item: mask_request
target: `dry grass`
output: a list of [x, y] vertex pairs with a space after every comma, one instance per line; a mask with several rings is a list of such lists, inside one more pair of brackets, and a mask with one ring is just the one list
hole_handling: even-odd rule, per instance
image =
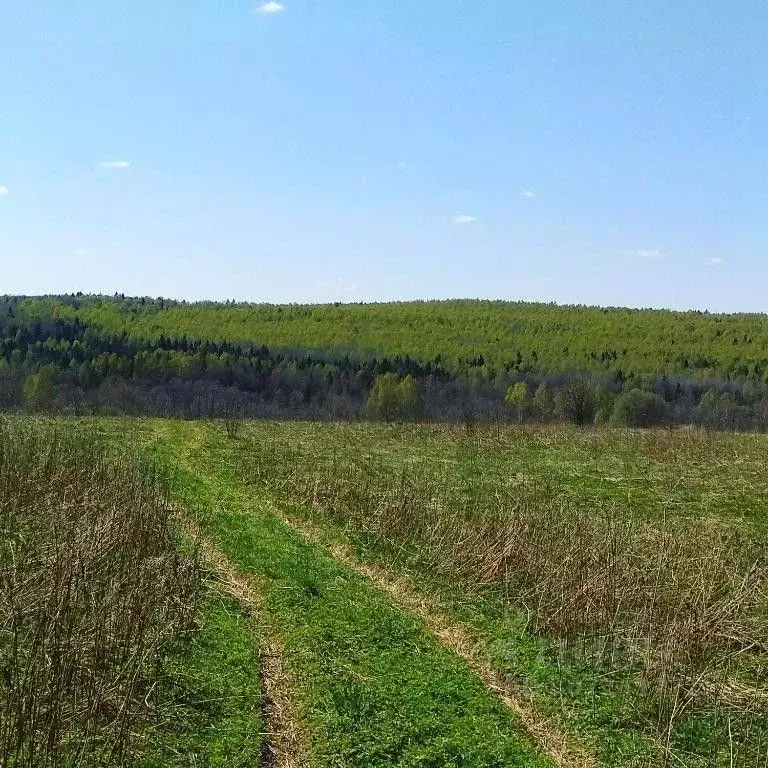
[[200, 574], [195, 553], [181, 554], [179, 537], [170, 516], [170, 507], [158, 483], [128, 458], [104, 450], [84, 433], [63, 435], [52, 427], [26, 422], [0, 423], [0, 721], [0, 765], [19, 767], [86, 763], [90, 759], [123, 761], [133, 732], [150, 710], [148, 701], [160, 668], [160, 654], [167, 640], [193, 620]]
[[[326, 429], [316, 442], [252, 440], [243, 461], [250, 476], [272, 484], [321, 515], [370, 540], [381, 541], [431, 570], [459, 579], [476, 590], [492, 590], [529, 614], [531, 631], [555, 637], [566, 647], [611, 670], [636, 668], [657, 704], [659, 738], [666, 740], [680, 717], [696, 704], [712, 704], [740, 712], [766, 713], [765, 653], [768, 648], [768, 576], [763, 545], [750, 528], [708, 516], [701, 518], [628, 513], [619, 501], [554, 489], [527, 471], [510, 482], [459, 481], [464, 455], [471, 464], [476, 453], [486, 453], [482, 462], [508, 449], [504, 440], [522, 442], [547, 460], [550, 450], [564, 453], [570, 441], [588, 457], [624, 449], [622, 434], [615, 431], [570, 436], [545, 430], [512, 432], [494, 445], [490, 438], [447, 436], [452, 448], [433, 461], [424, 455], [417, 431], [406, 440], [397, 432], [390, 444], [352, 443], [362, 432]], [[649, 497], [658, 490], [637, 469], [672, 462], [693, 466], [702, 449], [718, 454], [710, 436], [647, 433], [637, 438], [646, 452], [628, 472]], [[727, 461], [729, 448], [725, 444], [720, 450]], [[419, 460], [409, 458], [409, 444]]]

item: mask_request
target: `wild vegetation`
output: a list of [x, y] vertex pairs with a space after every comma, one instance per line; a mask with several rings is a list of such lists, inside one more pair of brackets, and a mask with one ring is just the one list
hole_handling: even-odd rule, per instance
[[[764, 429], [768, 424], [768, 323], [764, 315], [720, 315], [475, 301], [330, 306], [202, 304], [117, 297], [63, 296], [47, 298], [7, 297], [0, 302], [0, 408], [79, 413], [129, 413], [193, 418], [218, 417], [234, 412], [244, 416], [351, 420], [366, 417], [420, 419], [445, 421], [522, 420], [612, 420], [616, 398], [633, 390], [655, 394], [666, 407], [646, 409], [641, 421], [691, 423], [730, 429]], [[417, 393], [403, 391], [395, 406], [382, 409], [374, 393], [378, 378], [393, 375], [414, 383]], [[574, 409], [571, 395], [582, 383], [581, 407]], [[516, 402], [505, 397], [519, 385]]]
[[276, 349], [334, 350], [344, 353], [370, 353], [386, 357], [406, 356], [422, 361], [444, 360], [447, 369], [456, 372], [465, 367], [492, 367], [499, 371], [513, 368], [543, 374], [572, 370], [619, 373], [628, 378], [642, 374], [691, 373], [702, 378], [764, 378], [768, 371], [768, 321], [763, 314], [720, 315], [698, 312], [678, 312], [493, 301], [461, 301], [331, 305], [264, 305], [200, 303], [194, 304], [164, 300], [87, 297], [62, 298], [23, 303], [22, 318], [74, 321], [120, 336], [126, 329], [135, 340], [159, 342], [161, 338], [270, 345]]
[[[470, 436], [455, 428], [386, 428], [265, 424], [250, 429], [238, 443], [234, 458], [244, 478], [297, 505], [298, 513], [353, 541], [365, 556], [402, 570], [428, 590], [448, 589], [461, 613], [480, 600], [488, 643], [503, 647], [510, 674], [531, 675], [530, 686], [541, 685], [543, 699], [559, 700], [566, 718], [594, 736], [607, 764], [624, 764], [615, 756], [616, 741], [642, 733], [654, 745], [660, 756], [684, 765], [763, 765], [768, 756], [768, 703], [765, 539], [765, 444], [762, 437], [715, 437], [699, 432], [576, 431], [562, 428], [519, 428]], [[549, 639], [554, 681], [524, 658], [525, 635]], [[582, 670], [579, 683], [562, 671], [562, 665]], [[585, 698], [598, 710], [589, 714]]]
[[[1, 765], [100, 766], [281, 765], [280, 759], [315, 766], [665, 766], [764, 766], [768, 757], [768, 625], [766, 610], [765, 436], [690, 430], [635, 430], [554, 425], [431, 425], [105, 420], [44, 423], [15, 418], [4, 423], [0, 447], [0, 506], [3, 516], [0, 711]], [[201, 569], [194, 542], [200, 534], [215, 576]], [[119, 445], [140, 448], [141, 462]]]
[[[233, 451], [242, 440], [228, 438], [222, 426], [165, 421], [140, 424], [140, 434], [147, 450], [170, 469], [175, 496], [187, 507], [205, 533], [244, 576], [258, 584], [262, 595], [261, 622], [273, 627], [290, 673], [291, 689], [311, 765], [318, 768], [357, 767], [373, 768], [443, 766], [466, 768], [546, 767], [554, 765], [520, 723], [459, 657], [428, 633], [416, 618], [403, 612], [367, 579], [285, 524], [269, 499], [238, 477]], [[298, 762], [267, 762], [261, 765], [305, 765]]]
[[[0, 409], [11, 411], [0, 430], [0, 766], [228, 765], [416, 766], [761, 766], [768, 764], [768, 597], [765, 438], [768, 416], [765, 318], [479, 302], [303, 307], [189, 304], [159, 300], [71, 296], [0, 301]], [[122, 414], [180, 416], [197, 422], [124, 419]], [[122, 417], [42, 422], [39, 415]]]
[[[15, 420], [0, 423], [0, 737], [0, 765], [14, 768], [52, 766], [189, 765], [189, 749], [201, 756], [214, 753], [195, 736], [201, 715], [224, 732], [211, 745], [234, 740], [243, 753], [242, 737], [228, 722], [234, 718], [244, 719], [242, 703], [227, 713], [228, 687], [237, 686], [237, 673], [213, 654], [210, 633], [226, 639], [227, 652], [247, 659], [252, 649], [246, 622], [245, 636], [202, 581], [203, 572], [192, 542], [183, 536], [171, 514], [170, 500], [158, 477], [129, 454], [92, 438], [92, 430]], [[259, 733], [258, 665], [252, 662], [247, 687], [256, 692], [255, 734]], [[194, 649], [205, 642], [209, 650], [204, 661]], [[178, 667], [184, 659], [185, 670], [180, 677]], [[248, 738], [259, 750], [259, 738]], [[217, 675], [229, 678], [223, 686]], [[205, 678], [198, 672], [205, 663]]]

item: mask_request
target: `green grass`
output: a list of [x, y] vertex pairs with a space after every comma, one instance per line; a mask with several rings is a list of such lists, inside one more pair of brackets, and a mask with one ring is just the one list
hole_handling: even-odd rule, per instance
[[209, 582], [196, 628], [174, 648], [166, 660], [160, 686], [154, 697], [157, 723], [142, 733], [144, 743], [132, 760], [132, 764], [146, 768], [197, 766], [201, 768], [227, 767], [244, 768], [259, 765], [265, 728], [260, 705], [260, 683], [258, 651], [250, 620], [235, 600], [219, 594], [216, 582]]
[[[473, 627], [486, 644], [488, 658], [500, 669], [522, 679], [546, 711], [594, 745], [603, 765], [647, 764], [664, 759], [655, 743], [668, 746], [675, 758], [690, 767], [730, 762], [733, 749], [735, 765], [759, 765], [765, 759], [768, 721], [760, 708], [748, 712], [717, 702], [699, 702], [676, 716], [669, 739], [657, 729], [668, 713], [643, 684], [642, 668], [612, 643], [608, 661], [600, 658], [594, 638], [559, 639], [529, 633], [528, 616], [509, 604], [510, 594], [493, 588], [478, 589], [440, 569], [440, 562], [413, 538], [387, 539], [376, 519], [383, 505], [414, 504], [481, 521], [502, 488], [510, 491], [539, 504], [567, 503], [594, 515], [607, 511], [648, 524], [703, 525], [704, 534], [718, 541], [731, 534], [746, 547], [764, 552], [765, 450], [768, 440], [756, 435], [712, 435], [688, 432], [524, 428], [468, 437], [458, 428], [307, 424], [251, 424], [244, 439], [227, 444], [212, 435], [209, 439], [220, 457], [227, 454], [260, 493], [266, 488], [290, 513], [322, 525], [331, 538], [343, 538], [357, 548], [360, 558], [386, 564], [411, 580], [416, 588], [437, 595], [453, 614]], [[727, 674], [764, 686], [765, 656], [746, 653]]]
[[236, 477], [217, 441], [224, 439], [200, 425], [153, 424], [150, 439], [157, 439], [155, 453], [172, 468], [174, 489], [180, 500], [199, 512], [201, 526], [244, 573], [256, 573], [266, 580], [264, 607], [278, 631], [288, 666], [295, 678], [296, 694], [309, 734], [314, 766], [543, 766], [548, 764], [517, 725], [512, 715], [454, 655], [431, 638], [416, 620], [395, 609], [381, 593], [322, 549], [307, 542], [268, 513], [259, 497]]
[[[514, 719], [453, 654], [430, 638], [418, 623], [321, 548], [305, 541], [271, 514], [272, 507], [321, 526], [329, 541], [340, 538], [353, 547], [361, 560], [382, 564], [440, 603], [448, 614], [471, 628], [483, 644], [486, 660], [530, 690], [541, 710], [592, 749], [603, 766], [763, 766], [768, 756], [768, 720], [762, 703], [743, 708], [717, 699], [694, 701], [677, 715], [669, 737], [658, 730], [669, 714], [645, 681], [642, 661], [613, 641], [604, 647], [587, 633], [566, 639], [551, 632], [535, 631], [536, 620], [502, 583], [477, 584], [467, 574], [440, 568], [439, 552], [419, 545], [418, 537], [402, 540], [385, 536], [377, 516], [391, 500], [431, 509], [435, 516], [479, 523], [518, 496], [529, 504], [566, 504], [588, 517], [606, 514], [660, 529], [670, 524], [751, 552], [765, 552], [766, 438], [755, 435], [713, 435], [690, 431], [579, 430], [556, 427], [502, 429], [467, 436], [457, 427], [251, 423], [238, 439], [228, 440], [221, 425], [144, 421], [99, 421], [112, 435], [132, 428], [143, 447], [169, 470], [175, 494], [243, 573], [256, 573], [265, 586], [264, 607], [280, 635], [310, 741], [314, 766], [545, 765]], [[767, 662], [754, 648], [723, 668], [728, 680], [765, 687]]]
[[759, 529], [768, 523], [764, 510], [768, 489], [768, 438], [758, 434], [709, 433], [697, 430], [632, 430], [605, 428], [585, 430], [567, 426], [503, 428], [498, 439], [494, 428], [468, 437], [460, 427], [423, 425], [260, 423], [248, 433], [265, 447], [294, 453], [309, 464], [320, 462], [341, 474], [345, 463], [353, 467], [370, 462], [373, 472], [395, 474], [406, 467], [435, 478], [450, 474], [452, 486], [469, 498], [487, 496], [499, 487], [533, 484], [554, 496], [563, 494], [584, 504], [616, 503], [628, 514], [646, 517], [712, 518], [740, 526], [745, 520]]
[[[123, 443], [115, 447], [97, 436], [92, 423], [5, 417], [0, 421], [0, 760], [2, 766], [88, 766], [108, 768], [119, 766], [258, 766], [263, 740], [257, 632], [238, 604], [219, 593], [219, 583], [206, 577], [194, 543], [176, 522], [165, 485], [155, 472]], [[122, 436], [122, 423], [109, 437]]]

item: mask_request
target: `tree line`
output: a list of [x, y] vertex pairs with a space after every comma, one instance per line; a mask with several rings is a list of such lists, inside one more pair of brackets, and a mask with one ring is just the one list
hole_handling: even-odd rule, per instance
[[[693, 323], [698, 330], [696, 353], [710, 368], [659, 369], [659, 365], [630, 370], [616, 364], [619, 359], [641, 361], [651, 353], [644, 347], [609, 356], [598, 366], [573, 366], [572, 348], [591, 343], [573, 330], [568, 349], [557, 361], [547, 363], [563, 329], [548, 331], [544, 325], [529, 339], [532, 317], [559, 317], [562, 325], [571, 311], [575, 330], [589, 317], [605, 317], [603, 310], [542, 305], [502, 305], [512, 327], [518, 321], [516, 352], [504, 359], [499, 328], [493, 325], [500, 303], [462, 302], [312, 307], [261, 307], [231, 304], [189, 304], [146, 298], [61, 296], [40, 298], [0, 297], [0, 408], [81, 413], [126, 413], [209, 419], [235, 413], [250, 417], [354, 419], [372, 417], [388, 420], [421, 419], [473, 422], [477, 420], [569, 420], [577, 423], [610, 422], [634, 425], [693, 423], [732, 429], [764, 429], [768, 423], [768, 389], [762, 360], [750, 354], [768, 344], [764, 316], [715, 316], [617, 310], [639, 323]], [[709, 331], [724, 325], [732, 330], [740, 323], [751, 327], [751, 341], [737, 361], [718, 357], [720, 346], [704, 343], [722, 337]], [[442, 323], [453, 340], [430, 357], [419, 356], [425, 331], [416, 318], [422, 317], [428, 329]], [[360, 319], [356, 344], [335, 342], [332, 318], [337, 309]], [[464, 338], [486, 323], [486, 335], [473, 339], [474, 356], [460, 355]], [[403, 319], [404, 308], [415, 319], [386, 338], [394, 319]], [[387, 318], [377, 330], [381, 343], [368, 348], [377, 318]], [[671, 347], [677, 346], [674, 334], [666, 340]], [[657, 350], [657, 362], [670, 356]], [[293, 335], [299, 327], [306, 336]]]

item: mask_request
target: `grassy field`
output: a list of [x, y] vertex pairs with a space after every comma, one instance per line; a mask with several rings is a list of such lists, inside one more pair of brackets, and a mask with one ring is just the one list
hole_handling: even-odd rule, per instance
[[294, 694], [313, 765], [417, 766], [440, 765], [471, 766], [550, 765], [496, 697], [447, 649], [430, 637], [414, 618], [396, 609], [377, 589], [314, 542], [308, 542], [274, 515], [265, 498], [255, 498], [251, 487], [239, 478], [227, 454], [230, 445], [218, 430], [178, 423], [155, 424], [144, 438], [155, 437], [157, 456], [173, 469], [173, 485], [181, 501], [195, 511], [199, 525], [243, 573], [257, 577], [263, 596], [263, 609], [270, 623], [276, 627], [287, 665], [294, 679]]
[[[768, 617], [766, 613], [766, 437], [692, 431], [500, 427], [468, 433], [459, 427], [249, 422], [234, 433], [221, 423], [112, 419], [44, 424], [18, 418], [5, 424], [0, 442], [0, 497], [4, 517], [0, 716], [4, 765], [275, 766], [744, 766], [768, 766]], [[104, 683], [88, 686], [96, 668]], [[97, 706], [80, 707], [87, 694]]]
[[[325, 625], [326, 576], [319, 582], [303, 548], [289, 557], [289, 574], [274, 564], [285, 547], [257, 529], [265, 525], [295, 543], [297, 534], [279, 520], [313, 523], [312, 546], [325, 559], [339, 541], [349, 546], [360, 564], [377, 564], [432, 602], [474, 638], [486, 664], [515, 680], [550, 727], [569, 736], [601, 765], [764, 765], [768, 746], [765, 708], [764, 523], [760, 504], [765, 497], [764, 438], [752, 435], [714, 435], [692, 431], [640, 432], [551, 428], [519, 428], [469, 435], [456, 428], [264, 423], [250, 425], [233, 441], [221, 427], [197, 425], [149, 428], [145, 436], [173, 464], [183, 453], [190, 475], [218, 484], [216, 508], [236, 489], [244, 506], [237, 516], [214, 514], [207, 524], [235, 563], [291, 585], [277, 588], [282, 597], [301, 586], [302, 600], [274, 607], [299, 683], [297, 693], [314, 737], [312, 753], [330, 764], [342, 754], [341, 764], [412, 764], [400, 751], [361, 759], [349, 739], [389, 743], [385, 712], [395, 701], [376, 693], [385, 670], [399, 669], [396, 693], [417, 707], [406, 721], [416, 729], [422, 721], [411, 686], [409, 667], [389, 651], [377, 662], [382, 642], [403, 645], [401, 631], [391, 624], [372, 637], [365, 631], [371, 619], [348, 609], [352, 596], [343, 590], [331, 604], [334, 626], [342, 614], [349, 625], [341, 637]], [[349, 702], [328, 689], [328, 672], [340, 683], [350, 656], [358, 662], [364, 649], [363, 684]], [[469, 736], [443, 712], [435, 716], [441, 731], [463, 743]], [[429, 670], [422, 658], [412, 674], [425, 675], [438, 693], [450, 678]], [[311, 634], [312, 656], [340, 655], [346, 662], [317, 669], [318, 659], [306, 656], [305, 633]], [[254, 552], [267, 541], [269, 556], [262, 562]], [[475, 754], [466, 765], [495, 764]], [[442, 765], [458, 758], [451, 751], [441, 753]], [[287, 629], [300, 613], [301, 633]], [[365, 722], [369, 713], [377, 720], [375, 729]]]

